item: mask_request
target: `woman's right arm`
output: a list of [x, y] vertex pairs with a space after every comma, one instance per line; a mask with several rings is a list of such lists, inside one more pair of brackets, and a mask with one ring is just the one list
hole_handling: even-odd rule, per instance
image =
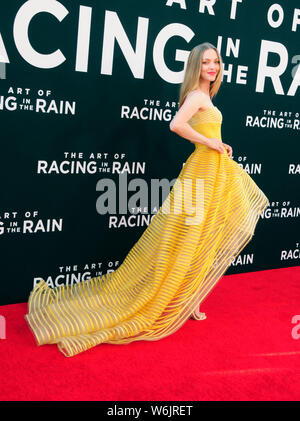
[[194, 143], [200, 143], [206, 146], [211, 147], [218, 150], [222, 153], [224, 152], [222, 145], [222, 141], [217, 139], [210, 139], [201, 134], [192, 128], [188, 123], [190, 119], [199, 109], [205, 105], [206, 98], [202, 93], [198, 91], [189, 94], [186, 98], [184, 102], [170, 123], [170, 130], [176, 133], [182, 137]]

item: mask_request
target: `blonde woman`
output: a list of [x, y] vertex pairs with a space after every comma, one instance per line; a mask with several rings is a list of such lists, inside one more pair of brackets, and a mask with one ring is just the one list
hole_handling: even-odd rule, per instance
[[179, 109], [170, 124], [171, 130], [194, 144], [195, 148], [186, 161], [172, 189], [150, 224], [129, 252], [121, 265], [114, 272], [76, 284], [50, 289], [45, 281], [41, 281], [30, 294], [26, 318], [38, 345], [55, 344], [64, 355], [70, 357], [102, 343], [125, 344], [139, 340], [155, 341], [170, 335], [178, 329], [190, 318], [201, 320], [207, 316], [199, 310], [200, 304], [213, 288], [235, 258], [252, 238], [259, 217], [269, 203], [268, 199], [251, 178], [232, 158], [232, 148], [223, 142], [221, 136], [222, 113], [212, 102], [222, 83], [222, 62], [218, 50], [211, 43], [202, 43], [191, 50], [186, 66], [185, 75], [180, 91]]

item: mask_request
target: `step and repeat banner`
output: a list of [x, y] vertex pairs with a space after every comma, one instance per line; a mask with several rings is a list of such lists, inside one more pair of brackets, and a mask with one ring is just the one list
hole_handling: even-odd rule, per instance
[[296, 1], [283, 2], [243, 0], [155, 0], [151, 1], [129, 0], [39, 0], [19, 1], [12, 0], [0, 2], [0, 113], [1, 135], [0, 165], [1, 183], [0, 224], [1, 271], [0, 287], [1, 305], [26, 301], [34, 285], [44, 278], [50, 287], [79, 282], [115, 270], [150, 223], [165, 198], [164, 193], [154, 202], [139, 200], [139, 190], [148, 188], [150, 198], [151, 182], [162, 180], [174, 182], [194, 147], [189, 141], [170, 131], [169, 124], [178, 109], [179, 92], [189, 51], [196, 45], [208, 41], [217, 47], [224, 62], [223, 84], [213, 102], [223, 113], [222, 140], [233, 147], [233, 159], [246, 170], [270, 200], [270, 204], [260, 218], [253, 239], [231, 264], [226, 273], [237, 273], [299, 265], [299, 256], [300, 101], [300, 52], [299, 48], [300, 10]]

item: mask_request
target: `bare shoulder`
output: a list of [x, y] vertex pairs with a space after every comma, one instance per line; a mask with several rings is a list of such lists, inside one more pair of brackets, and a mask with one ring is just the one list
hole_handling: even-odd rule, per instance
[[207, 107], [209, 104], [207, 95], [206, 95], [201, 91], [198, 89], [196, 90], [190, 91], [187, 95], [185, 99], [186, 104], [188, 105], [188, 104], [192, 106], [197, 110], [203, 109]]
[[191, 91], [190, 91], [187, 96], [188, 97], [193, 97], [206, 98], [206, 96], [203, 91], [202, 91], [199, 89], [195, 89]]
[[189, 92], [186, 97], [180, 108], [177, 112], [170, 124], [171, 130], [176, 131], [176, 127], [180, 127], [186, 123], [199, 111], [207, 108], [209, 104], [209, 100], [206, 94], [201, 91], [197, 89]]

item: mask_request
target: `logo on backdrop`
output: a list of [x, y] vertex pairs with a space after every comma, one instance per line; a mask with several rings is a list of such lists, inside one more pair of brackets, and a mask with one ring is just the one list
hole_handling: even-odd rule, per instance
[[121, 119], [125, 119], [132, 120], [130, 119], [144, 120], [148, 120], [171, 121], [173, 117], [176, 113], [179, 103], [174, 101], [162, 101], [158, 99], [143, 99], [144, 104], [142, 106], [134, 105], [135, 106], [123, 105], [121, 107], [121, 111], [120, 113]]
[[[239, 254], [236, 258], [228, 259], [227, 262], [230, 265], [234, 267], [236, 266], [240, 266], [253, 265], [254, 263], [254, 253], [248, 253], [244, 254]], [[218, 264], [218, 259], [215, 264], [213, 261], [213, 267], [216, 266], [217, 268]], [[224, 262], [226, 262], [226, 259], [224, 259]]]
[[271, 129], [281, 129], [300, 130], [300, 116], [299, 112], [285, 111], [267, 110], [263, 110], [260, 115], [252, 114], [247, 114], [245, 124], [246, 127], [257, 127]]
[[31, 234], [53, 232], [61, 232], [63, 229], [63, 218], [55, 219], [57, 218], [40, 218], [39, 211], [36, 210], [32, 211], [25, 211], [21, 212], [17, 211], [11, 211], [3, 212], [0, 216], [0, 235], [11, 234], [9, 235], [18, 234]]
[[299, 259], [300, 261], [300, 256], [299, 243], [297, 242], [292, 248], [288, 249], [282, 249], [280, 255], [280, 260], [283, 261], [291, 261], [292, 264], [298, 264]]
[[238, 156], [236, 160], [239, 166], [240, 166], [249, 174], [261, 174], [262, 170], [262, 164], [260, 163], [247, 162], [247, 156]]
[[290, 174], [295, 175], [300, 174], [300, 164], [298, 163], [290, 163], [288, 169], [288, 174]]
[[104, 173], [113, 174], [119, 174], [123, 173], [134, 174], [145, 174], [146, 162], [135, 161], [131, 162], [126, 159], [126, 153], [118, 153], [110, 154], [106, 152], [63, 152], [63, 156], [61, 160], [55, 160], [51, 161], [43, 160], [38, 160], [37, 165], [37, 174], [59, 174], [63, 175], [90, 174], [100, 174]]
[[[150, 208], [148, 204], [138, 205], [141, 194], [133, 204], [134, 198], [137, 194], [131, 194], [132, 198], [128, 200], [127, 192], [137, 190], [138, 184], [143, 184], [144, 190], [148, 191], [148, 182], [141, 177], [131, 180], [128, 184], [125, 176], [130, 175], [144, 175], [146, 171], [146, 162], [136, 161], [129, 161], [125, 153], [116, 153], [112, 154], [105, 152], [64, 152], [62, 160], [55, 160], [51, 161], [43, 160], [38, 160], [37, 165], [37, 174], [44, 175], [60, 174], [63, 175], [92, 175], [96, 174], [105, 176], [97, 181], [95, 189], [98, 193], [96, 200], [96, 212], [101, 215], [108, 214], [108, 228], [131, 227], [149, 225], [158, 210], [158, 206], [157, 202]], [[114, 175], [124, 175], [116, 181]], [[120, 216], [117, 211], [117, 201], [119, 198], [119, 210]], [[123, 215], [129, 213], [130, 207], [130, 215]], [[109, 205], [105, 204], [109, 201]]]
[[57, 98], [55, 96], [51, 90], [47, 90], [36, 88], [23, 88], [17, 87], [17, 88], [10, 86], [5, 95], [0, 95], [0, 110], [30, 112], [46, 114], [50, 114], [75, 115], [76, 111], [76, 101], [70, 101]]
[[80, 264], [82, 265], [77, 264], [62, 266], [59, 267], [56, 274], [38, 275], [34, 277], [33, 282], [33, 287], [35, 287], [40, 281], [44, 280], [48, 286], [53, 288], [58, 287], [64, 285], [71, 285], [76, 284], [94, 277], [96, 277], [113, 272], [117, 269], [120, 263], [119, 261], [108, 261], [106, 262], [90, 263]]
[[268, 219], [273, 218], [283, 219], [294, 218], [298, 218], [300, 215], [300, 207], [298, 206], [293, 206], [293, 204], [289, 201], [271, 201], [269, 206], [265, 209], [262, 215], [262, 218]]

